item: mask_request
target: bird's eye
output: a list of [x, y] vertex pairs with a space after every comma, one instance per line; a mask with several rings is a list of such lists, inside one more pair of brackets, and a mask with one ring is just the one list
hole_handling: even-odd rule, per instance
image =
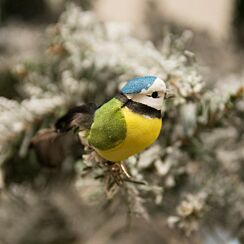
[[158, 98], [159, 96], [158, 95], [158, 91], [157, 93], [156, 91], [152, 93], [151, 96], [153, 98]]

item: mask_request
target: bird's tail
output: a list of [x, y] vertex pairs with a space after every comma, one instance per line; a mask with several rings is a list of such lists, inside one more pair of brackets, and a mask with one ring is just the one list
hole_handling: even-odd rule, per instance
[[69, 110], [65, 115], [58, 119], [53, 128], [48, 128], [40, 130], [32, 139], [30, 145], [34, 150], [39, 162], [43, 165], [51, 167], [56, 167], [61, 165], [65, 158], [69, 155], [77, 155], [81, 156], [82, 152], [82, 146], [80, 141], [78, 137], [78, 133], [73, 133], [75, 132], [89, 130], [93, 121], [94, 114], [96, 109], [96, 105], [91, 103], [85, 105], [77, 106]]

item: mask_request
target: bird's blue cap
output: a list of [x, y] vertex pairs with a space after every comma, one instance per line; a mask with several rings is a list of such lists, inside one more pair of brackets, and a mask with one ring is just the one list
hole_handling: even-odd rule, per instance
[[128, 81], [127, 83], [121, 90], [122, 93], [127, 94], [139, 93], [143, 90], [147, 90], [153, 83], [157, 77], [155, 76], [145, 76], [143, 77], [137, 77]]

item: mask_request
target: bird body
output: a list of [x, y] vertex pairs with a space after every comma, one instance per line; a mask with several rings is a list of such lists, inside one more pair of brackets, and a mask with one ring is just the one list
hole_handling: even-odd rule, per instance
[[158, 118], [152, 118], [144, 115], [138, 114], [126, 107], [124, 107], [121, 111], [124, 117], [126, 125], [126, 135], [124, 139], [120, 143], [114, 147], [106, 150], [97, 150], [98, 153], [104, 158], [110, 161], [115, 162], [121, 161], [126, 159], [132, 155], [136, 154], [152, 144], [157, 138], [160, 132], [162, 124], [162, 120]]
[[59, 120], [56, 124], [56, 129], [61, 132], [72, 129], [78, 130], [79, 137], [83, 140], [85, 138], [90, 146], [103, 158], [108, 161], [117, 162], [124, 160], [131, 156], [140, 152], [152, 144], [158, 137], [162, 126], [161, 109], [166, 92], [166, 87], [164, 81], [154, 76], [146, 76], [144, 77], [138, 77], [131, 80], [122, 88], [119, 94], [98, 108], [94, 109], [94, 106], [89, 105], [85, 105], [74, 108]]

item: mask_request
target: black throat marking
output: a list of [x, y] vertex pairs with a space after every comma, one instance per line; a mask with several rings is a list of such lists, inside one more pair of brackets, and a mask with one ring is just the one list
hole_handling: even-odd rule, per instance
[[146, 105], [141, 103], [136, 102], [128, 98], [122, 92], [115, 97], [123, 103], [123, 107], [125, 106], [132, 110], [134, 112], [151, 117], [152, 118], [162, 118], [161, 111]]

